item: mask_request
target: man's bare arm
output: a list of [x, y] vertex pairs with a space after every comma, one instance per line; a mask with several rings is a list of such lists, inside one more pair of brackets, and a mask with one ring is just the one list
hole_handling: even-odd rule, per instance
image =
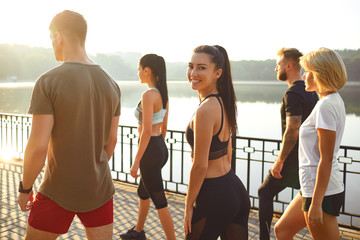
[[[41, 171], [45, 163], [48, 147], [49, 142], [54, 123], [54, 116], [50, 114], [34, 114], [33, 116], [30, 136], [25, 150], [23, 169], [23, 174], [22, 183], [23, 189], [30, 189]], [[31, 209], [33, 197], [33, 192], [28, 193], [30, 194], [20, 193], [18, 197], [18, 203], [20, 207], [23, 211], [27, 211]]]
[[283, 138], [281, 147], [280, 152], [277, 159], [274, 164], [271, 170], [272, 175], [276, 178], [280, 178], [282, 177], [280, 173], [282, 169], [284, 163], [286, 159], [290, 153], [292, 151], [298, 140], [299, 134], [299, 129], [301, 125], [302, 116], [300, 115], [298, 116], [287, 116], [286, 119], [286, 127]]

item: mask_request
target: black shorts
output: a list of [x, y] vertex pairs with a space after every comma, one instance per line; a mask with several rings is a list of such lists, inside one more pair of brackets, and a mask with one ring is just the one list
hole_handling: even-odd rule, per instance
[[[327, 213], [327, 214], [335, 216], [339, 216], [340, 210], [344, 203], [345, 197], [345, 191], [342, 192], [337, 194], [326, 196], [324, 198], [322, 204], [322, 208], [323, 212]], [[310, 198], [302, 197], [302, 211], [309, 211], [310, 206], [312, 201], [312, 198]], [[301, 195], [301, 190], [300, 193]]]

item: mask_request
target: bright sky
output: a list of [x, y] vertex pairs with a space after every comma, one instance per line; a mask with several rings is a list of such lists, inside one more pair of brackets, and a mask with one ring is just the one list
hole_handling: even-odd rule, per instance
[[0, 43], [21, 44], [51, 48], [48, 27], [53, 16], [57, 13], [67, 9], [76, 11], [84, 15], [88, 22], [88, 34], [86, 48], [89, 53], [132, 52], [138, 52], [144, 54], [152, 52], [161, 55], [168, 61], [188, 61], [192, 50], [197, 46], [203, 44], [218, 44], [226, 48], [231, 60], [255, 59], [259, 60], [275, 58], [277, 50], [282, 47], [295, 47], [304, 53], [322, 47], [326, 47], [334, 49], [360, 49], [360, 0], [245, 0], [176, 0], [63, 0], [59, 1], [43, 0], [0, 0]]

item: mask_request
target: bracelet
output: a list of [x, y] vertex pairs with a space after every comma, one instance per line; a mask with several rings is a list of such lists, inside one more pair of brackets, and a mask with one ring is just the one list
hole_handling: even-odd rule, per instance
[[17, 190], [21, 193], [24, 193], [28, 194], [32, 191], [32, 187], [29, 189], [23, 189], [22, 181], [20, 181], [19, 188], [19, 190]]

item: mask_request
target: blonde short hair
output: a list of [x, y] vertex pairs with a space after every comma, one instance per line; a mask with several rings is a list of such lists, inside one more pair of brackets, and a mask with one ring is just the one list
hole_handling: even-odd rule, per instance
[[318, 50], [310, 52], [306, 54], [300, 58], [300, 65], [308, 71], [313, 73], [315, 82], [318, 86], [320, 92], [329, 91], [335, 91], [339, 90], [343, 88], [347, 80], [346, 68], [344, 63], [339, 54], [332, 50], [325, 48], [319, 48]]
[[68, 37], [77, 38], [79, 39], [82, 45], [85, 45], [85, 43], [87, 32], [87, 22], [83, 16], [79, 13], [69, 10], [65, 10], [55, 15], [50, 24], [49, 29], [53, 34], [57, 31], [67, 34]]

